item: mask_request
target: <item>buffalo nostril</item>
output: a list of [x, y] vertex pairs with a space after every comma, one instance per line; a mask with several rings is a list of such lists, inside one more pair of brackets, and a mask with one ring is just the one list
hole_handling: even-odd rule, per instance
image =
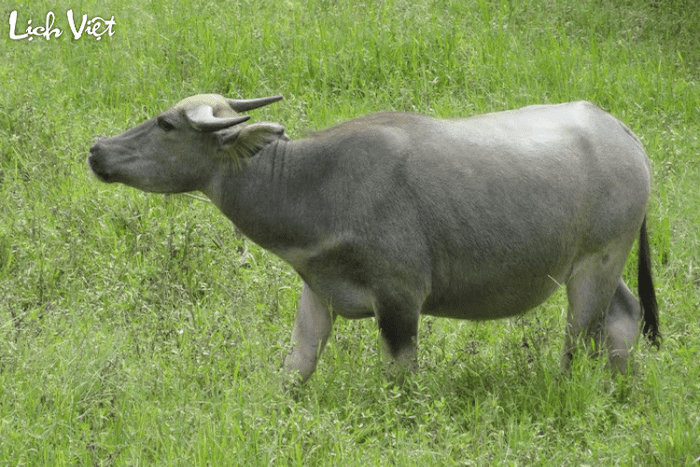
[[110, 180], [111, 176], [110, 172], [106, 166], [103, 155], [101, 153], [97, 145], [93, 145], [90, 150], [90, 154], [87, 159], [87, 163], [94, 174], [101, 180], [107, 182]]
[[92, 154], [100, 151], [102, 141], [107, 138], [102, 137], [98, 137], [98, 138], [91, 146], [89, 152]]

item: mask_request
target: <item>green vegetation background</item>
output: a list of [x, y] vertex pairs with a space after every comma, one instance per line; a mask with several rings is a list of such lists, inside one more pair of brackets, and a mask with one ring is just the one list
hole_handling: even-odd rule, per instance
[[[700, 4], [695, 0], [377, 0], [248, 1], [156, 0], [143, 2], [63, 0], [55, 2], [4, 2], [0, 8], [0, 392], [0, 465], [26, 466], [422, 465], [691, 466], [700, 464], [700, 368], [698, 200], [700, 133]], [[444, 117], [465, 116], [533, 104], [588, 99], [618, 116], [641, 138], [653, 163], [654, 185], [649, 217], [664, 344], [658, 353], [641, 341], [635, 357], [640, 369], [634, 377], [613, 379], [600, 362], [581, 356], [569, 377], [557, 371], [566, 301], [562, 293], [524, 317], [484, 324], [424, 318], [420, 329], [420, 371], [398, 387], [384, 378], [373, 320], [339, 321], [315, 376], [295, 394], [280, 390], [279, 364], [286, 352], [301, 282], [284, 263], [234, 234], [231, 224], [210, 205], [190, 197], [147, 195], [126, 187], [98, 184], [84, 165], [88, 148], [98, 135], [113, 135], [160, 112], [185, 96], [212, 91], [236, 98], [284, 94], [283, 102], [252, 113], [254, 120], [280, 121], [293, 138], [370, 111], [403, 110]], [[113, 36], [71, 38], [67, 10], [116, 20]], [[9, 16], [18, 10], [18, 32], [44, 24], [48, 11], [54, 12], [62, 37], [10, 40]]]

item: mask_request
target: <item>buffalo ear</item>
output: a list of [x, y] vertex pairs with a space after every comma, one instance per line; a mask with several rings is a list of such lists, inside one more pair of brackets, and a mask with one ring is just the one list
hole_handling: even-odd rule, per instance
[[248, 157], [252, 156], [265, 146], [275, 141], [279, 140], [288, 141], [289, 137], [285, 133], [285, 128], [281, 125], [276, 123], [260, 122], [241, 127], [235, 127], [217, 132], [219, 143], [226, 151], [234, 153], [240, 157]]

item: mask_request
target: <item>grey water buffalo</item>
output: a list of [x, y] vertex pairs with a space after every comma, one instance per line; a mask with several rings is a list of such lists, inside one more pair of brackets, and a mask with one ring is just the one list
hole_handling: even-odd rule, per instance
[[[534, 106], [462, 119], [444, 120], [404, 112], [367, 115], [293, 142], [279, 123], [246, 123], [249, 117], [238, 114], [277, 101], [279, 97], [235, 101], [218, 95], [199, 95], [187, 98], [155, 118], [114, 137], [98, 139], [90, 150], [88, 165], [102, 182], [119, 182], [148, 192], [173, 193], [200, 190], [251, 240], [285, 260], [304, 280], [286, 368], [304, 382], [313, 374], [336, 317], [377, 319], [383, 351], [408, 368], [415, 366], [417, 332], [420, 314], [475, 320], [495, 319], [518, 315], [541, 303], [561, 285], [567, 287], [568, 319], [561, 366], [567, 368], [578, 340], [596, 350], [607, 349], [609, 366], [624, 372], [640, 328], [655, 346], [660, 338], [646, 227], [646, 207], [650, 189], [650, 165], [638, 138], [619, 120], [589, 102]], [[638, 302], [620, 276], [636, 238], [639, 242]]]

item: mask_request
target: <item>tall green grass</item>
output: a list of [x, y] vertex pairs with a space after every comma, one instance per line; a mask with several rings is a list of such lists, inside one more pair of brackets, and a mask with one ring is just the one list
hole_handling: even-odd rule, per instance
[[[202, 0], [134, 2], [60, 1], [49, 5], [3, 4], [0, 13], [0, 170], [0, 465], [476, 465], [696, 465], [700, 464], [700, 369], [698, 201], [700, 112], [700, 6], [693, 0], [502, 1], [462, 0], [350, 2], [346, 0], [209, 2]], [[424, 318], [420, 330], [420, 370], [399, 387], [384, 377], [373, 321], [339, 321], [314, 377], [299, 391], [283, 391], [280, 370], [294, 319], [300, 281], [281, 261], [234, 234], [231, 224], [210, 205], [185, 196], [157, 196], [96, 182], [83, 163], [96, 136], [114, 134], [151, 117], [185, 96], [211, 91], [239, 98], [284, 93], [285, 101], [254, 112], [253, 119], [282, 122], [293, 138], [364, 113], [387, 110], [414, 111], [442, 117], [463, 116], [539, 103], [589, 99], [623, 119], [641, 138], [653, 163], [654, 189], [648, 215], [665, 345], [657, 353], [642, 341], [635, 353], [638, 374], [614, 379], [599, 362], [580, 355], [570, 376], [557, 371], [563, 334], [565, 298], [561, 293], [525, 317], [486, 324]], [[21, 26], [42, 24], [49, 10], [65, 33], [56, 40], [10, 41], [7, 20], [11, 10], [19, 10]], [[64, 12], [116, 18], [112, 38], [71, 40]], [[632, 267], [625, 277], [635, 284]]]

